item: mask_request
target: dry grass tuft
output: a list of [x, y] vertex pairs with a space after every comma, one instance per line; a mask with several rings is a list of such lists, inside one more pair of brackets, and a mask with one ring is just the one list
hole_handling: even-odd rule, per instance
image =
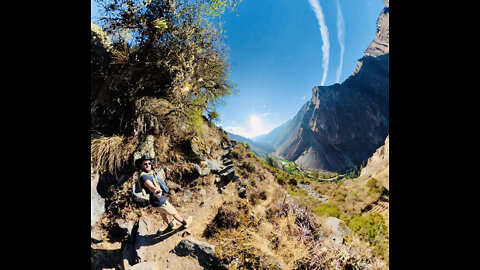
[[102, 173], [107, 171], [113, 175], [116, 175], [119, 171], [128, 161], [137, 146], [138, 142], [137, 138], [133, 137], [114, 136], [110, 137], [103, 137], [91, 140], [91, 161], [94, 174], [95, 173]]

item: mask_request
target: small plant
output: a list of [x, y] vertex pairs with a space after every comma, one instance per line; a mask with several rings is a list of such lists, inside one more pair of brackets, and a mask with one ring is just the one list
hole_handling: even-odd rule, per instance
[[245, 160], [243, 164], [243, 166], [247, 171], [251, 173], [255, 171], [255, 167], [254, 163], [250, 160]]

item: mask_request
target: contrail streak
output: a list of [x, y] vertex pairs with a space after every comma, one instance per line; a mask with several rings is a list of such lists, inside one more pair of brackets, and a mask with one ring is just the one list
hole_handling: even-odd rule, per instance
[[330, 47], [328, 29], [325, 23], [324, 15], [322, 9], [318, 0], [309, 0], [309, 2], [317, 18], [320, 27], [320, 31], [322, 39], [323, 44], [322, 47], [322, 63], [324, 72], [323, 75], [321, 83], [322, 87], [324, 84], [328, 73], [329, 57], [329, 53]]
[[340, 61], [336, 74], [336, 83], [340, 82], [339, 81], [343, 66], [343, 60], [345, 48], [345, 24], [340, 4], [339, 0], [336, 0], [337, 12], [337, 36], [341, 51], [340, 52]]

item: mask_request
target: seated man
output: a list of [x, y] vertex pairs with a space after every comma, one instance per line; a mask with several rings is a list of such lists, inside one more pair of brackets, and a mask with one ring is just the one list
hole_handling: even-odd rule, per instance
[[[155, 172], [152, 168], [153, 159], [145, 155], [144, 155], [137, 161], [140, 169], [139, 178], [141, 184], [141, 188], [143, 188], [148, 192], [149, 196], [149, 201], [152, 206], [160, 214], [162, 218], [168, 225], [167, 229], [164, 231], [170, 231], [175, 229], [174, 219], [180, 222], [185, 229], [188, 226], [192, 220], [192, 217], [190, 216], [185, 220], [180, 216], [175, 208], [170, 203], [164, 195], [161, 186], [162, 184], [167, 190], [168, 193], [168, 188], [161, 178], [156, 176]], [[169, 215], [173, 216], [174, 220], [173, 218], [170, 222], [168, 216]]]

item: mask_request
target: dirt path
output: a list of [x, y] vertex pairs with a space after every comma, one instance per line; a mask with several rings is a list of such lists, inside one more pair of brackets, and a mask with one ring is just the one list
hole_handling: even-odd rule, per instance
[[310, 185], [300, 184], [301, 183], [297, 184], [298, 187], [303, 189], [307, 191], [309, 196], [320, 201], [324, 203], [327, 203], [329, 198], [325, 195], [321, 195], [316, 192]]
[[[202, 188], [206, 190], [205, 195], [198, 194], [194, 194], [190, 202], [186, 203], [182, 202], [176, 208], [180, 215], [185, 219], [192, 215], [192, 222], [186, 230], [168, 233], [161, 235], [155, 235], [158, 229], [164, 230], [167, 226], [161, 219], [160, 215], [152, 215], [144, 217], [151, 224], [146, 230], [146, 237], [143, 245], [136, 247], [136, 252], [140, 258], [139, 263], [144, 262], [157, 262], [161, 265], [160, 269], [204, 269], [199, 263], [197, 259], [188, 256], [184, 257], [177, 256], [175, 253], [171, 252], [180, 241], [185, 237], [191, 237], [202, 241], [209, 242], [202, 235], [207, 225], [215, 216], [219, 207], [229, 199], [236, 199], [237, 193], [235, 184], [230, 182], [220, 194], [218, 189], [214, 183], [210, 183]], [[221, 170], [225, 167], [221, 161], [217, 161]], [[220, 178], [216, 175], [213, 181]], [[180, 223], [175, 221], [178, 228]], [[229, 151], [224, 150], [224, 155]]]

